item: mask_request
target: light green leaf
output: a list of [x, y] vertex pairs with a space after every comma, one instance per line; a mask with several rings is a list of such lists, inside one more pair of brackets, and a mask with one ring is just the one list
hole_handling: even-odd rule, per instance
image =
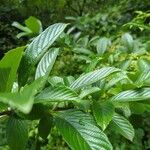
[[39, 63], [36, 70], [35, 79], [36, 79], [38, 78], [46, 75], [48, 77], [49, 74], [54, 64], [59, 51], [59, 49], [57, 48], [55, 48], [50, 50], [46, 53], [45, 54]]
[[122, 61], [119, 68], [121, 68], [123, 70], [127, 70], [129, 67], [132, 61], [131, 59], [127, 60], [127, 59], [123, 61]]
[[92, 87], [84, 89], [83, 89], [80, 94], [79, 97], [82, 98], [83, 98], [93, 93], [97, 92], [101, 90], [99, 87]]
[[113, 119], [113, 124], [115, 127], [117, 132], [118, 132], [126, 138], [130, 140], [131, 142], [133, 140], [134, 134], [134, 129], [132, 125], [130, 123], [126, 118], [116, 113], [115, 112], [115, 116], [114, 114], [112, 121]]
[[137, 84], [135, 85], [142, 86], [145, 82], [145, 85], [147, 81], [150, 80], [150, 69], [148, 70], [146, 70], [141, 73], [135, 83]]
[[19, 85], [21, 85], [21, 86], [25, 84], [28, 78], [31, 73], [32, 69], [37, 62], [38, 64], [38, 62], [44, 54], [48, 49], [60, 35], [64, 30], [67, 25], [67, 24], [62, 23], [58, 23], [50, 26], [45, 30], [30, 43], [27, 48], [25, 52], [25, 54], [21, 62], [21, 64], [19, 70]]
[[27, 122], [23, 120], [17, 119], [13, 117], [9, 118], [7, 125], [6, 133], [7, 137], [8, 144], [11, 149], [12, 150], [25, 150], [26, 148], [28, 137], [28, 133]]
[[111, 43], [110, 39], [109, 39], [105, 37], [101, 38], [100, 38], [97, 43], [97, 53], [101, 55], [103, 55], [107, 49], [109, 45], [110, 47]]
[[87, 49], [82, 47], [80, 48], [81, 47], [77, 47], [73, 49], [74, 52], [83, 54], [88, 55], [90, 55], [95, 54], [93, 52]]
[[80, 100], [80, 99], [76, 93], [67, 87], [63, 86], [59, 86], [55, 87], [49, 87], [45, 89], [38, 95], [37, 96], [35, 99], [35, 103], [53, 102], [57, 102], [72, 101], [76, 101]]
[[124, 91], [111, 98], [111, 101], [116, 102], [122, 102], [137, 101], [150, 99], [150, 88], [142, 88], [144, 89], [130, 90]]
[[10, 92], [12, 88], [13, 84], [16, 79], [17, 74], [17, 70], [19, 66], [19, 65], [22, 55], [24, 48], [25, 47], [19, 47], [17, 48], [12, 50], [6, 53], [2, 60], [0, 62], [0, 90], [2, 92]]
[[43, 78], [39, 78], [39, 79], [34, 81], [31, 85], [25, 86], [20, 92], [12, 93], [0, 93], [0, 102], [2, 102], [2, 103], [10, 105], [10, 107], [15, 108], [13, 109], [17, 109], [22, 112], [26, 114], [30, 112], [31, 111], [34, 99], [34, 96], [43, 85], [45, 81]]
[[31, 34], [33, 32], [27, 27], [26, 27], [15, 21], [15, 22], [12, 23], [12, 27], [13, 26], [23, 31], [22, 33]]
[[79, 89], [83, 87], [91, 84], [98, 81], [103, 79], [110, 75], [111, 74], [117, 72], [121, 71], [120, 70], [116, 68], [112, 67], [105, 67], [103, 68], [102, 68], [98, 70], [93, 71], [83, 75], [74, 81], [70, 86], [70, 88], [75, 89]]
[[112, 103], [108, 102], [100, 102], [102, 103], [95, 101], [93, 101], [93, 105], [92, 107], [94, 116], [98, 125], [104, 130], [105, 130], [109, 123], [111, 121], [114, 114], [114, 107]]
[[137, 63], [138, 65], [139, 70], [142, 72], [143, 72], [150, 69], [150, 61], [149, 61], [145, 59], [139, 59]]
[[109, 89], [115, 85], [119, 82], [126, 79], [126, 80], [130, 80], [129, 79], [126, 74], [120, 73], [118, 74], [117, 74], [106, 84], [105, 89]]
[[96, 126], [94, 121], [92, 117], [91, 116], [80, 111], [70, 110], [66, 111], [64, 111], [57, 114], [55, 118], [55, 122], [56, 126], [72, 150], [112, 150], [112, 147], [106, 135]]
[[127, 48], [130, 52], [133, 51], [134, 43], [133, 37], [128, 33], [125, 33], [122, 37], [122, 41], [125, 47], [126, 45]]
[[25, 24], [34, 34], [38, 34], [42, 32], [42, 24], [40, 20], [32, 16], [29, 17], [29, 18], [25, 20]]
[[52, 76], [54, 77], [50, 77], [49, 76], [48, 81], [52, 86], [56, 86], [58, 84], [64, 84], [64, 82], [63, 78], [62, 78], [58, 76]]

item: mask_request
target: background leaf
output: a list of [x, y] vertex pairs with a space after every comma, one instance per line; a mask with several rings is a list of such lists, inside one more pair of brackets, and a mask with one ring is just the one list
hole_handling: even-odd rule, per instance
[[111, 42], [108, 38], [104, 37], [102, 38], [100, 38], [97, 43], [97, 52], [98, 54], [103, 55], [107, 49], [108, 47], [109, 45], [110, 47]]

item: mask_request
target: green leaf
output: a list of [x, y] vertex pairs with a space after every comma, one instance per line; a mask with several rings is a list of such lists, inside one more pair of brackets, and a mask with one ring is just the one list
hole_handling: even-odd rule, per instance
[[98, 70], [95, 70], [95, 71], [87, 73], [88, 74], [83, 75], [74, 81], [70, 86], [70, 88], [75, 89], [79, 89], [83, 87], [91, 84], [98, 81], [103, 79], [110, 75], [111, 74], [117, 72], [121, 71], [120, 70], [116, 68], [112, 67], [105, 67]]
[[127, 70], [129, 68], [132, 61], [131, 59], [127, 60], [127, 59], [123, 61], [122, 61], [119, 67], [120, 68], [123, 70]]
[[25, 86], [20, 92], [12, 93], [0, 93], [0, 102], [2, 102], [2, 103], [10, 105], [10, 107], [15, 108], [13, 109], [17, 109], [22, 112], [26, 114], [30, 112], [31, 111], [34, 100], [34, 96], [43, 85], [45, 81], [43, 78], [39, 78], [39, 79], [34, 81], [31, 85]]
[[16, 79], [17, 74], [17, 70], [19, 66], [19, 65], [22, 55], [24, 48], [25, 47], [19, 47], [17, 48], [12, 50], [6, 53], [2, 60], [0, 62], [0, 83], [1, 81], [0, 86], [0, 92], [10, 92], [12, 88], [13, 84]]
[[52, 116], [50, 116], [46, 115], [48, 116], [43, 116], [40, 120], [38, 128], [38, 130], [40, 137], [43, 137], [41, 138], [46, 139], [49, 134], [53, 124], [53, 120]]
[[0, 149], [1, 147], [2, 146], [3, 146], [7, 144], [6, 131], [6, 125], [8, 121], [8, 117], [6, 116], [1, 116], [0, 119], [0, 140], [1, 138], [0, 143]]
[[135, 83], [137, 84], [135, 85], [141, 86], [145, 83], [146, 85], [146, 83], [150, 78], [150, 69], [148, 70], [146, 70], [140, 74], [138, 78]]
[[60, 86], [56, 87], [49, 87], [45, 89], [38, 95], [37, 96], [35, 99], [35, 103], [51, 102], [59, 102], [72, 101], [76, 101], [80, 100], [80, 99], [76, 93], [67, 87], [63, 86]]
[[130, 140], [131, 142], [133, 140], [134, 134], [134, 128], [133, 127], [127, 119], [120, 115], [116, 113], [115, 112], [115, 116], [114, 114], [112, 121], [113, 119], [113, 124], [115, 127], [117, 132], [118, 132], [126, 138]]
[[74, 52], [83, 54], [88, 55], [92, 55], [95, 54], [91, 51], [83, 47], [79, 48], [81, 47], [77, 47], [73, 49]]
[[122, 41], [125, 47], [126, 45], [127, 48], [130, 52], [133, 51], [134, 43], [133, 37], [128, 33], [125, 33], [122, 37]]
[[39, 63], [36, 70], [35, 79], [39, 78], [40, 77], [45, 76], [49, 77], [48, 76], [54, 64], [59, 51], [59, 49], [57, 48], [52, 49], [50, 50], [46, 53], [45, 54]]
[[64, 111], [57, 114], [55, 118], [56, 127], [57, 127], [59, 131], [62, 135], [72, 150], [112, 150], [112, 147], [106, 135], [96, 126], [94, 121], [92, 117], [91, 116], [80, 111], [72, 110], [67, 110], [69, 111]]
[[64, 30], [66, 28], [67, 24], [61, 23], [58, 23], [54, 24], [50, 26], [45, 30], [30, 43], [25, 52], [25, 56], [29, 59], [30, 62], [31, 60], [31, 63], [35, 64], [53, 43], [60, 35]]
[[111, 121], [114, 114], [114, 107], [112, 103], [108, 102], [100, 102], [102, 103], [95, 101], [93, 101], [93, 105], [92, 107], [94, 116], [98, 125], [104, 130], [105, 130], [109, 123]]
[[38, 36], [29, 44], [25, 52], [25, 54], [22, 60], [21, 59], [21, 64], [19, 70], [19, 83], [21, 86], [25, 84], [28, 78], [31, 73], [32, 69], [34, 66], [34, 65], [38, 63], [38, 62], [44, 54], [48, 49], [60, 35], [63, 31], [67, 25], [68, 24], [58, 23], [50, 26]]
[[135, 101], [146, 100], [150, 98], [150, 88], [142, 88], [144, 89], [130, 90], [124, 91], [111, 98], [111, 101], [116, 102], [124, 102]]
[[107, 89], [107, 90], [114, 86], [115, 84], [116, 86], [118, 82], [122, 82], [120, 81], [127, 79], [125, 80], [129, 80], [129, 79], [126, 74], [120, 73], [118, 74], [117, 74], [106, 84], [105, 89]]
[[149, 61], [146, 59], [139, 59], [137, 63], [138, 67], [141, 72], [143, 72], [147, 70], [149, 70], [150, 66], [150, 61]]
[[29, 18], [25, 20], [25, 24], [34, 34], [38, 34], [42, 32], [42, 24], [40, 20], [32, 16], [29, 17]]
[[49, 76], [48, 81], [52, 86], [56, 86], [58, 84], [64, 84], [64, 82], [63, 78], [62, 78], [58, 76], [52, 76], [54, 77], [50, 77]]
[[22, 31], [24, 31], [20, 33], [22, 33], [31, 34], [32, 32], [29, 28], [24, 26], [17, 22], [13, 22], [12, 25], [13, 26], [17, 28]]
[[28, 133], [27, 122], [23, 120], [17, 119], [13, 117], [9, 118], [7, 125], [6, 134], [7, 132], [6, 136], [7, 134], [7, 139], [9, 147], [13, 150], [25, 150], [26, 148], [28, 137]]
[[83, 89], [80, 94], [79, 97], [82, 98], [83, 98], [89, 95], [99, 91], [102, 90], [98, 87], [92, 87], [84, 89]]
[[100, 38], [97, 43], [97, 52], [98, 54], [103, 55], [107, 49], [108, 47], [109, 45], [110, 47], [111, 42], [108, 38], [104, 37], [102, 38]]

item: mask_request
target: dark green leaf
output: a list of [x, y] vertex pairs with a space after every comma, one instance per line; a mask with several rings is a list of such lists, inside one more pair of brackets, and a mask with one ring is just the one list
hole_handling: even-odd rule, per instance
[[38, 128], [38, 130], [40, 137], [43, 137], [41, 138], [46, 139], [49, 134], [53, 124], [53, 120], [52, 116], [46, 115], [47, 116], [43, 116], [40, 120]]
[[28, 131], [27, 122], [23, 120], [17, 119], [13, 117], [11, 117], [8, 121], [7, 125], [7, 129], [6, 131], [7, 135], [7, 139], [9, 147], [13, 150], [25, 150], [26, 148], [28, 137]]

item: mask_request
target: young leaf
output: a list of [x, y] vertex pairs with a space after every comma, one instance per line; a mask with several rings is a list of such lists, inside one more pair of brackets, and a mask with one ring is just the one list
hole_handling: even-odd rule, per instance
[[112, 67], [105, 67], [98, 70], [96, 70], [92, 72], [86, 73], [88, 74], [83, 75], [74, 81], [70, 86], [70, 88], [75, 89], [79, 89], [87, 85], [89, 85], [102, 79], [105, 78], [111, 74], [117, 72], [121, 71], [120, 70], [116, 68]]
[[43, 76], [48, 76], [53, 66], [55, 61], [58, 54], [59, 49], [57, 48], [55, 48], [50, 50], [46, 53], [45, 54], [39, 63], [36, 70], [35, 79], [36, 79]]
[[25, 84], [28, 78], [31, 73], [32, 69], [36, 63], [40, 60], [43, 55], [47, 50], [59, 36], [63, 31], [67, 25], [68, 24], [58, 23], [53, 25], [52, 25], [49, 27], [33, 40], [28, 46], [25, 52], [25, 54], [22, 60], [21, 59], [21, 64], [19, 70], [19, 83], [21, 86]]
[[93, 101], [93, 107], [92, 105], [93, 111], [93, 113], [97, 123], [103, 130], [105, 130], [110, 121], [111, 121], [114, 114], [114, 108], [113, 104], [109, 102], [105, 102], [101, 103], [96, 101]]
[[10, 107], [17, 109], [22, 112], [26, 114], [30, 112], [33, 104], [34, 98], [34, 96], [43, 85], [45, 81], [45, 79], [41, 78], [39, 78], [39, 79], [35, 81], [30, 85], [24, 87], [22, 91], [14, 93], [0, 93], [0, 102], [2, 102], [2, 103], [10, 105]]
[[38, 34], [42, 32], [42, 24], [40, 20], [32, 16], [29, 17], [29, 18], [25, 20], [25, 24], [34, 34]]
[[38, 128], [38, 130], [40, 137], [43, 137], [41, 138], [46, 139], [49, 134], [53, 124], [53, 120], [52, 116], [50, 116], [46, 115], [48, 116], [43, 116], [40, 120]]
[[116, 102], [124, 102], [135, 101], [146, 100], [150, 98], [150, 88], [142, 88], [144, 89], [130, 90], [124, 91], [111, 98], [111, 101]]
[[13, 150], [25, 150], [26, 148], [28, 137], [28, 133], [27, 122], [23, 120], [17, 119], [13, 117], [10, 117], [7, 124], [6, 135], [7, 135], [7, 139], [9, 147]]
[[6, 53], [2, 60], [0, 62], [0, 90], [2, 92], [10, 92], [12, 88], [14, 81], [16, 80], [17, 70], [19, 66], [19, 65], [22, 55], [24, 48], [25, 47], [19, 47], [17, 48], [12, 50]]
[[133, 127], [127, 119], [120, 115], [116, 113], [115, 112], [115, 116], [114, 114], [112, 121], [113, 119], [113, 124], [115, 127], [117, 131], [118, 132], [123, 135], [123, 136], [131, 141], [133, 140], [134, 135], [134, 131]]
[[72, 110], [67, 110], [69, 111], [65, 111], [58, 113], [55, 117], [55, 122], [56, 126], [72, 150], [112, 150], [112, 147], [106, 135], [96, 126], [94, 121], [92, 117], [91, 116], [80, 111]]
[[45, 89], [38, 95], [37, 96], [35, 99], [35, 103], [53, 102], [57, 102], [72, 101], [76, 101], [80, 100], [80, 99], [76, 93], [70, 89], [64, 86], [60, 86], [56, 87], [49, 87]]

